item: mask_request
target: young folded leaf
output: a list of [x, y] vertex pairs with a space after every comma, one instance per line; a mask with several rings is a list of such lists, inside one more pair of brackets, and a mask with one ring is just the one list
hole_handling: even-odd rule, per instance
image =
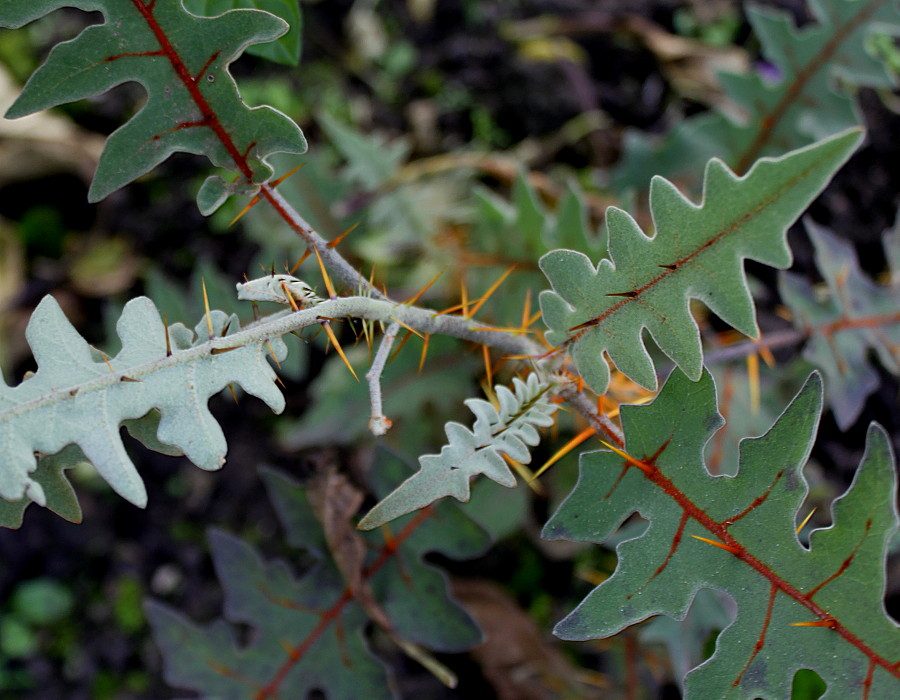
[[557, 405], [549, 401], [548, 392], [551, 385], [533, 372], [526, 381], [514, 378], [514, 392], [501, 385], [494, 387], [500, 409], [482, 399], [468, 399], [464, 402], [477, 417], [472, 430], [456, 422], [446, 423], [445, 430], [449, 441], [438, 455], [425, 455], [419, 458], [421, 468], [376, 505], [359, 523], [359, 528], [365, 530], [373, 529], [393, 519], [424, 507], [446, 496], [452, 496], [460, 501], [468, 501], [470, 496], [470, 479], [481, 473], [506, 487], [514, 487], [517, 482], [502, 455], [523, 463], [531, 461], [530, 447], [537, 445], [541, 439], [537, 429], [552, 426]]
[[884, 606], [886, 548], [898, 524], [895, 475], [890, 443], [883, 429], [873, 424], [868, 433], [866, 453], [850, 488], [832, 504], [832, 527], [812, 532], [809, 550], [799, 542], [796, 532], [799, 510], [809, 489], [802, 472], [814, 439], [822, 407], [822, 381], [815, 372], [766, 435], [741, 442], [739, 473], [735, 477], [712, 476], [705, 467], [702, 450], [722, 421], [716, 409], [715, 388], [707, 372], [695, 384], [676, 369], [652, 405], [622, 407], [622, 419], [626, 442], [623, 452], [596, 452], [582, 455], [579, 483], [544, 529], [544, 537], [602, 543], [635, 511], [650, 522], [642, 534], [617, 546], [618, 569], [556, 627], [555, 633], [568, 640], [606, 637], [655, 614], [682, 620], [700, 588], [725, 590], [737, 604], [736, 618], [718, 637], [714, 655], [685, 676], [686, 696], [689, 700], [754, 699], [780, 700], [791, 696], [792, 677], [799, 668], [815, 670], [828, 685], [828, 697], [886, 699], [900, 696], [900, 629], [886, 614]]
[[[228, 67], [249, 45], [272, 41], [289, 30], [286, 23], [272, 14], [256, 10], [235, 10], [213, 18], [195, 16], [184, 9], [180, 0], [149, 2], [142, 0], [31, 0], [0, 2], [0, 26], [19, 27], [64, 6], [103, 12], [106, 22], [88, 27], [76, 39], [55, 46], [45, 62], [31, 77], [5, 117], [21, 117], [57, 105], [100, 94], [124, 82], [137, 81], [147, 90], [148, 98], [142, 110], [109, 137], [90, 188], [89, 199], [94, 203], [155, 167], [175, 152], [203, 153], [216, 165], [239, 173], [244, 186], [266, 181], [273, 173], [265, 159], [275, 152], [303, 153], [307, 144], [299, 128], [287, 116], [270, 107], [249, 108], [241, 99]], [[228, 195], [220, 178], [203, 189], [216, 189], [218, 198], [206, 191], [207, 212]]]
[[884, 236], [884, 247], [894, 268], [891, 273], [898, 279], [894, 284], [878, 285], [861, 271], [855, 249], [826, 229], [806, 220], [806, 227], [815, 247], [817, 265], [828, 287], [828, 297], [822, 300], [811, 284], [799, 275], [783, 272], [779, 280], [779, 290], [782, 298], [792, 311], [795, 326], [811, 333], [803, 352], [803, 357], [823, 372], [826, 379], [826, 397], [841, 430], [847, 430], [859, 417], [867, 397], [879, 387], [881, 381], [868, 356], [870, 348], [876, 352], [882, 366], [895, 375], [900, 374], [900, 261], [891, 254], [891, 248], [900, 248], [900, 236], [897, 231]]
[[688, 306], [691, 298], [699, 299], [730, 325], [749, 336], [758, 336], [754, 307], [742, 265], [746, 257], [781, 269], [791, 265], [791, 253], [786, 240], [786, 230], [820, 192], [861, 141], [860, 131], [852, 130], [778, 158], [760, 160], [745, 177], [737, 177], [720, 160], [710, 160], [706, 169], [702, 202], [694, 205], [664, 178], [654, 178], [649, 199], [657, 233], [650, 239], [627, 213], [614, 207], [607, 211], [610, 256], [596, 267], [585, 254], [568, 250], [555, 250], [542, 257], [539, 264], [554, 288], [541, 294], [540, 300], [549, 343], [567, 347], [581, 375], [596, 393], [605, 393], [611, 375], [602, 355], [606, 352], [621, 372], [651, 390], [658, 386], [652, 361], [643, 344], [642, 331], [647, 328], [660, 348], [691, 378], [698, 379], [703, 365], [699, 331]]

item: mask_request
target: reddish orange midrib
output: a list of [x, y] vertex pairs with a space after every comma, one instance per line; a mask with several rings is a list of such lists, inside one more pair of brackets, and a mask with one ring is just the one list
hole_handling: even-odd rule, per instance
[[[353, 595], [349, 588], [344, 590], [340, 598], [325, 612], [316, 627], [299, 643], [293, 646], [286, 660], [276, 673], [272, 680], [254, 695], [254, 700], [264, 700], [277, 697], [278, 689], [290, 671], [339, 615], [347, 603], [353, 600]], [[369, 579], [383, 567], [397, 552], [400, 546], [434, 511], [433, 507], [429, 506], [417, 512], [414, 518], [388, 543], [383, 547], [378, 556], [363, 572], [362, 577], [364, 581]]]
[[140, 0], [131, 0], [132, 4], [142, 16], [159, 43], [162, 51], [169, 60], [176, 74], [185, 87], [200, 111], [204, 121], [215, 134], [231, 157], [240, 171], [248, 181], [252, 181], [253, 173], [245, 155], [241, 153], [232, 140], [230, 135], [205, 97], [197, 86], [197, 80], [192, 76], [175, 48], [169, 40], [165, 32], [153, 15], [155, 3], [145, 4]]
[[[815, 162], [792, 178], [784, 186], [759, 203], [751, 210], [745, 213], [707, 240], [698, 246], [690, 253], [684, 257], [671, 263], [673, 269], [664, 268], [662, 272], [652, 279], [635, 290], [629, 290], [633, 295], [623, 299], [607, 309], [602, 313], [580, 324], [568, 329], [568, 331], [576, 330], [578, 331], [560, 344], [557, 349], [565, 347], [574, 343], [590, 330], [602, 323], [629, 303], [639, 303], [643, 302], [641, 295], [645, 292], [655, 287], [669, 276], [678, 272], [683, 265], [690, 262], [703, 252], [728, 235], [739, 229], [743, 224], [779, 198], [783, 193], [805, 178], [819, 165]], [[708, 202], [704, 202], [704, 207], [709, 206]], [[660, 235], [658, 231], [656, 237]]]
[[649, 480], [661, 489], [681, 507], [684, 512], [733, 550], [734, 555], [756, 571], [774, 586], [822, 620], [828, 619], [833, 622], [831, 629], [839, 634], [873, 663], [883, 668], [896, 678], [900, 679], [900, 664], [892, 663], [873, 650], [861, 639], [831, 615], [793, 585], [776, 574], [773, 570], [747, 551], [745, 547], [727, 531], [727, 526], [714, 520], [695, 504], [666, 477], [662, 474], [656, 464], [644, 462], [649, 471], [639, 470]]
[[859, 13], [837, 29], [818, 54], [805, 66], [796, 72], [796, 78], [786, 90], [784, 95], [768, 113], [759, 117], [757, 134], [747, 149], [737, 160], [734, 170], [739, 174], [743, 174], [757, 158], [770, 139], [776, 127], [799, 97], [805, 87], [812, 79], [828, 62], [836, 52], [841, 43], [884, 4], [886, 0], [873, 0], [867, 4], [864, 4]]

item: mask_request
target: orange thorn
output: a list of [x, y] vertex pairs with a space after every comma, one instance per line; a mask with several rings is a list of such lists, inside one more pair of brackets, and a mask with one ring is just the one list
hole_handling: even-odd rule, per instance
[[293, 275], [300, 266], [307, 258], [311, 254], [311, 250], [307, 249], [304, 253], [293, 266], [289, 269], [289, 274]]
[[232, 226], [246, 214], [252, 208], [261, 200], [258, 196], [254, 196], [246, 206], [242, 208], [234, 218], [229, 222], [228, 227]]
[[[228, 225], [229, 227], [233, 225], [249, 211], [253, 207], [260, 201], [259, 196], [254, 196], [251, 200], [232, 220]], [[306, 165], [304, 162], [279, 178], [271, 182], [272, 187], [274, 188], [278, 186], [288, 178]]]
[[492, 385], [483, 380], [481, 380], [480, 385], [487, 399], [498, 411], [501, 410], [499, 400]]
[[370, 274], [368, 282], [369, 286], [370, 289], [374, 288], [375, 266], [374, 262], [371, 267]]
[[420, 356], [420, 359], [418, 369], [418, 373], [421, 374], [422, 369], [423, 369], [429, 346], [430, 334], [424, 335], [424, 340]]
[[516, 266], [512, 265], [494, 282], [474, 306], [471, 310], [468, 315], [471, 319], [477, 313], [484, 304], [493, 294], [511, 273], [512, 273]]
[[331, 299], [335, 299], [337, 296], [331, 281], [318, 250], [314, 249], [320, 269], [322, 275], [328, 292]]
[[281, 365], [277, 358], [276, 354], [273, 348], [268, 340], [265, 340], [266, 344], [277, 367], [281, 370]]
[[810, 512], [798, 526], [795, 531], [798, 535], [809, 521], [817, 509], [813, 508]]
[[408, 300], [402, 303], [408, 305], [412, 305], [437, 281], [444, 272], [444, 270], [441, 270], [433, 277], [431, 281], [426, 284], [420, 291]]
[[[575, 576], [595, 586], [598, 586], [605, 581], [609, 579], [610, 575], [607, 573], [599, 571], [590, 567], [587, 567], [576, 571]], [[604, 687], [608, 687], [608, 683], [604, 683]]]
[[108, 368], [111, 373], [115, 373], [115, 371], [107, 355], [102, 351], [97, 350], [99, 351], [102, 357], [104, 362]]
[[235, 404], [239, 404], [239, 403], [234, 387], [232, 383], [229, 383], [228, 386], [231, 392]]
[[531, 288], [527, 288], [526, 295], [521, 320], [521, 328], [523, 332], [529, 327], [528, 320], [531, 313]]
[[596, 433], [596, 429], [592, 427], [588, 427], [573, 438], [548, 459], [543, 466], [539, 469], [535, 473], [533, 478], [537, 479], [551, 466], [562, 458], [571, 451], [590, 437]]
[[218, 348], [212, 348], [209, 353], [212, 355], [222, 354], [233, 351], [238, 349], [243, 346], [236, 346], [232, 347]]
[[[367, 320], [363, 320], [362, 323], [362, 328], [363, 336], [366, 342], [370, 355], [370, 360], [372, 355], [373, 343], [374, 323]], [[370, 331], [370, 326], [372, 330]]]
[[335, 248], [345, 237], [359, 226], [359, 222], [356, 222], [345, 231], [333, 240], [327, 243], [327, 248]]
[[392, 362], [394, 360], [405, 345], [412, 336], [412, 331], [407, 331], [403, 338], [398, 345], [389, 359], [388, 362]]
[[423, 335], [411, 327], [407, 324], [400, 320], [392, 317], [391, 320], [397, 323], [406, 329], [410, 332], [421, 338], [423, 337]]
[[542, 311], [538, 310], [529, 318], [525, 328], [532, 326], [542, 315]]
[[201, 277], [202, 292], [205, 310], [205, 316], [209, 339], [213, 339], [215, 337], [211, 320], [211, 316], [207, 291], [205, 283], [205, 279]]
[[591, 327], [597, 324], [598, 322], [594, 317], [582, 323], [568, 329], [569, 332], [577, 331]]
[[277, 187], [283, 182], [298, 171], [304, 167], [305, 167], [306, 163], [301, 163], [301, 164], [289, 171], [289, 172], [273, 181], [272, 182], [272, 187]]
[[325, 322], [323, 325], [328, 336], [340, 356], [351, 373], [358, 382], [360, 380], [348, 360], [331, 327], [329, 323]]
[[165, 337], [166, 349], [166, 357], [171, 357], [172, 354], [170, 337], [168, 330], [167, 318], [165, 312], [163, 314], [163, 320]]
[[396, 551], [396, 539], [394, 536], [390, 527], [390, 523], [386, 523], [379, 528], [380, 533], [381, 533], [385, 543], [385, 550], [393, 552]]
[[750, 403], [751, 413], [756, 416], [759, 412], [760, 406], [759, 383], [759, 356], [756, 354], [747, 355], [748, 385], [749, 383]]
[[768, 347], [759, 347], [759, 354], [770, 369], [775, 367], [776, 363], [774, 356], [771, 351]]
[[492, 384], [492, 378], [493, 376], [489, 349], [487, 345], [482, 345], [482, 351], [486, 374], [486, 380], [489, 386]]
[[823, 619], [809, 622], [789, 623], [789, 626], [804, 627], [826, 627], [832, 629], [834, 629], [836, 622], [833, 618], [827, 617]]
[[695, 535], [690, 536], [694, 538], [704, 542], [711, 545], [727, 551], [732, 554], [737, 554], [738, 550], [733, 547], [717, 541], [703, 537]]
[[467, 312], [468, 302], [468, 292], [465, 283], [464, 277], [460, 277], [460, 282], [461, 302], [460, 307], [462, 310], [462, 315], [464, 319], [469, 317]]
[[457, 310], [464, 309], [464, 304], [457, 304], [447, 308], [443, 310], [436, 313], [435, 316], [446, 315], [444, 314], [452, 313]]
[[281, 282], [281, 287], [293, 311], [296, 312], [300, 310], [299, 306], [297, 305], [295, 300], [292, 294], [288, 288], [285, 282]]
[[629, 455], [625, 452], [601, 439], [600, 442], [609, 449], [625, 459], [626, 461], [640, 469], [647, 474], [652, 474], [656, 468], [651, 465], [649, 465], [642, 462]]
[[536, 494], [543, 495], [544, 491], [540, 483], [535, 481], [535, 477], [527, 466], [522, 463], [511, 458], [507, 454], [500, 452], [501, 456], [507, 463], [525, 482]]

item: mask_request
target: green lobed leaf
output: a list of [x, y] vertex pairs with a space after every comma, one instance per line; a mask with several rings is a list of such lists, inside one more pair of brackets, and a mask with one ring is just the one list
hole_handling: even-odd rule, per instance
[[501, 287], [502, 293], [495, 295], [487, 309], [497, 324], [505, 326], [515, 326], [521, 324], [526, 298], [534, 299], [545, 285], [545, 279], [533, 262], [554, 248], [568, 248], [600, 256], [607, 255], [604, 238], [592, 230], [589, 224], [589, 214], [584, 194], [575, 181], [568, 182], [554, 211], [545, 207], [538, 192], [523, 172], [519, 172], [512, 184], [512, 191], [508, 200], [481, 186], [476, 186], [473, 191], [475, 203], [473, 222], [474, 234], [468, 238], [468, 248], [480, 264], [465, 266], [465, 279], [470, 289], [487, 288], [507, 270], [514, 266], [513, 272]]
[[[225, 589], [225, 619], [198, 626], [170, 607], [151, 600], [144, 605], [154, 636], [164, 658], [164, 678], [171, 686], [194, 689], [218, 700], [245, 700], [276, 679], [282, 666], [290, 669], [282, 684], [296, 697], [305, 697], [316, 688], [327, 688], [328, 700], [356, 700], [359, 687], [367, 688], [367, 696], [377, 700], [394, 698], [388, 687], [388, 670], [365, 645], [361, 630], [368, 621], [360, 606], [343, 604], [334, 619], [334, 625], [323, 634], [314, 633], [324, 613], [342, 594], [344, 583], [335, 569], [318, 565], [298, 579], [283, 560], [265, 561], [252, 545], [219, 529], [211, 529], [208, 536], [216, 572]], [[306, 639], [315, 639], [298, 663], [292, 664], [281, 641]], [[253, 643], [241, 647], [233, 622], [251, 625], [258, 631]]]
[[317, 120], [332, 143], [348, 162], [346, 178], [356, 182], [370, 190], [375, 190], [388, 184], [395, 175], [399, 167], [407, 158], [410, 148], [404, 140], [397, 140], [390, 143], [384, 143], [381, 138], [366, 134], [326, 113], [322, 113], [317, 116]]
[[[65, 317], [54, 297], [44, 297], [30, 320], [25, 334], [39, 368], [34, 375], [13, 388], [0, 381], [0, 498], [16, 502], [24, 497], [44, 505], [49, 501], [40, 479], [32, 475], [37, 466], [35, 453], [51, 455], [75, 443], [117, 493], [142, 508], [147, 500], [146, 489], [120, 438], [119, 425], [125, 421], [144, 417], [155, 407], [160, 413], [156, 439], [164, 446], [174, 447], [202, 469], [215, 470], [225, 464], [226, 438], [206, 405], [207, 399], [233, 382], [264, 401], [277, 413], [285, 406], [268, 359], [271, 351], [281, 360], [287, 352], [281, 339], [255, 342], [214, 354], [204, 320], [192, 331], [178, 323], [166, 329], [152, 301], [142, 296], [127, 302], [116, 326], [123, 349], [113, 358], [98, 357]], [[215, 310], [210, 317], [216, 337], [232, 336], [240, 330], [237, 318]], [[145, 430], [137, 425], [134, 432], [140, 437]], [[64, 488], [60, 498], [69, 499]], [[166, 351], [169, 337], [171, 352]]]
[[[810, 333], [803, 352], [803, 358], [823, 371], [826, 378], [826, 395], [839, 427], [845, 431], [857, 420], [868, 396], [879, 387], [880, 379], [868, 356], [870, 350], [874, 350], [884, 368], [896, 375], [900, 373], [900, 285], [878, 285], [861, 271], [854, 247], [808, 219], [805, 224], [816, 250], [816, 262], [828, 288], [829, 295], [823, 300], [806, 278], [790, 273], [782, 273], [779, 280], [779, 290], [782, 298], [792, 311], [795, 326]], [[891, 247], [900, 247], [900, 237], [894, 232], [884, 237], [885, 250], [891, 260]], [[892, 275], [900, 275], [900, 267], [894, 267]]]
[[[702, 166], [709, 158], [719, 157], [741, 174], [760, 156], [776, 155], [862, 123], [848, 87], [893, 88], [893, 79], [882, 61], [867, 51], [867, 40], [878, 32], [900, 35], [900, 12], [894, 0], [811, 0], [809, 4], [815, 21], [797, 30], [787, 12], [759, 6], [749, 6], [746, 14], [760, 42], [763, 55], [770, 66], [749, 74], [719, 74], [726, 93], [746, 115], [739, 124], [721, 113], [707, 113], [682, 120], [661, 143], [635, 131], [626, 134], [625, 153], [615, 175], [618, 186], [644, 188], [650, 173], [663, 175], [693, 189]], [[764, 77], [763, 70], [777, 74], [774, 80]]]
[[424, 455], [419, 458], [420, 469], [384, 498], [360, 521], [359, 528], [365, 530], [373, 529], [398, 517], [422, 508], [444, 497], [451, 496], [462, 502], [470, 500], [470, 479], [482, 474], [500, 484], [511, 488], [516, 486], [516, 480], [505, 461], [503, 455], [525, 464], [531, 461], [530, 447], [537, 445], [540, 440], [538, 429], [552, 425], [557, 406], [548, 399], [550, 384], [532, 372], [525, 381], [514, 378], [514, 392], [501, 385], [494, 386], [499, 408], [482, 399], [468, 399], [464, 402], [476, 416], [472, 431], [457, 422], [448, 422], [445, 426], [448, 442], [438, 455]]
[[610, 257], [595, 267], [587, 255], [569, 250], [555, 250], [542, 257], [539, 263], [554, 290], [542, 292], [540, 302], [551, 345], [566, 346], [584, 380], [596, 393], [605, 393], [611, 375], [602, 355], [607, 354], [620, 371], [650, 390], [657, 386], [653, 363], [643, 343], [643, 329], [647, 329], [660, 349], [694, 380], [701, 374], [702, 358], [699, 330], [689, 311], [689, 299], [700, 299], [723, 320], [750, 337], [758, 335], [754, 307], [742, 265], [745, 257], [782, 269], [792, 262], [785, 232], [853, 152], [862, 136], [854, 129], [775, 159], [761, 159], [744, 177], [738, 177], [719, 160], [711, 159], [706, 168], [702, 201], [697, 205], [687, 199], [668, 181], [657, 176], [651, 184], [650, 202], [656, 233], [650, 239], [627, 213], [611, 206], [607, 213]]
[[185, 8], [196, 15], [215, 16], [234, 9], [255, 9], [268, 12], [285, 21], [289, 27], [288, 31], [273, 41], [251, 46], [247, 49], [247, 53], [286, 65], [295, 66], [299, 63], [301, 52], [302, 28], [302, 18], [299, 3], [295, 0], [184, 0]]
[[[298, 578], [282, 560], [266, 562], [250, 544], [215, 529], [209, 532], [215, 567], [225, 591], [224, 619], [199, 627], [165, 605], [152, 601], [145, 604], [155, 637], [163, 653], [166, 681], [175, 686], [197, 690], [207, 697], [242, 699], [267, 687], [278, 697], [304, 697], [315, 688], [331, 700], [356, 700], [364, 688], [366, 698], [393, 698], [391, 674], [367, 647], [363, 634], [369, 620], [362, 606], [346, 593], [347, 583], [326, 551], [325, 537], [307, 495], [307, 490], [280, 472], [267, 469], [263, 472], [270, 498], [286, 531], [286, 542], [314, 554], [316, 561]], [[366, 581], [397, 635], [435, 650], [446, 652], [466, 650], [482, 639], [476, 623], [450, 598], [445, 575], [423, 559], [427, 552], [438, 552], [451, 558], [469, 558], [482, 553], [489, 544], [487, 534], [449, 502], [418, 523], [403, 522], [389, 544], [379, 532], [365, 535], [368, 546]], [[385, 492], [403, 476], [399, 460], [381, 451], [376, 465], [377, 491]], [[249, 644], [237, 645], [232, 622], [250, 625], [255, 632]]]
[[[611, 536], [635, 511], [651, 523], [641, 534], [618, 545], [618, 569], [557, 626], [555, 632], [564, 639], [603, 638], [656, 614], [683, 619], [699, 589], [711, 588], [727, 592], [738, 607], [734, 621], [719, 634], [714, 655], [689, 673], [684, 681], [688, 700], [779, 699], [789, 697], [793, 675], [800, 669], [812, 669], [829, 684], [828, 698], [895, 698], [900, 692], [900, 629], [884, 612], [885, 558], [890, 537], [897, 527], [896, 481], [890, 444], [884, 431], [877, 425], [870, 426], [865, 454], [851, 486], [832, 506], [832, 527], [812, 532], [809, 550], [800, 543], [794, 528], [808, 488], [802, 472], [814, 439], [822, 406], [822, 381], [815, 372], [765, 436], [742, 441], [739, 473], [733, 477], [710, 475], [703, 462], [703, 447], [723, 422], [716, 409], [715, 388], [708, 373], [694, 383], [676, 369], [652, 404], [621, 408], [626, 453], [642, 464], [640, 468], [611, 451], [583, 454], [578, 484], [545, 528], [544, 537], [600, 543]], [[727, 551], [694, 538], [694, 534], [724, 544]], [[794, 626], [812, 621], [822, 626]]]
[[[6, 0], [0, 4], [0, 26], [19, 27], [63, 6], [103, 12], [106, 22], [86, 28], [76, 39], [55, 46], [44, 64], [33, 74], [5, 117], [17, 118], [67, 102], [98, 95], [124, 82], [137, 81], [147, 90], [148, 100], [138, 113], [109, 137], [89, 192], [90, 201], [96, 202], [155, 167], [175, 151], [203, 154], [214, 164], [238, 172], [242, 179], [234, 186], [243, 191], [248, 183], [262, 183], [271, 177], [272, 170], [265, 160], [275, 152], [303, 153], [307, 144], [297, 124], [271, 107], [249, 108], [241, 99], [228, 67], [249, 45], [272, 41], [289, 30], [286, 22], [269, 13], [255, 10], [234, 10], [212, 18], [196, 16], [185, 10], [180, 0], [147, 3], [140, 0]], [[203, 204], [208, 211], [217, 198], [206, 193]]]
[[[75, 466], [86, 458], [78, 446], [70, 445], [54, 455], [38, 456], [37, 466], [30, 478], [38, 483], [46, 499], [46, 507], [70, 522], [80, 523], [82, 519], [82, 512], [73, 488], [63, 472]], [[0, 497], [0, 527], [15, 529], [21, 527], [25, 510], [33, 500], [24, 494], [19, 500], [7, 500]]]

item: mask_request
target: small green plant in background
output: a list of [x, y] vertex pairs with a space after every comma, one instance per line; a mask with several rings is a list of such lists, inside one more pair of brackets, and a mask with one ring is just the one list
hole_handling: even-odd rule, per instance
[[[627, 698], [643, 692], [634, 670], [634, 644], [667, 645], [670, 673], [687, 698], [813, 697], [822, 683], [834, 697], [893, 698], [900, 692], [900, 631], [884, 609], [886, 556], [897, 524], [895, 463], [888, 433], [872, 423], [853, 483], [831, 503], [831, 526], [808, 527], [806, 467], [826, 401], [840, 429], [852, 427], [879, 382], [877, 368], [900, 374], [900, 235], [884, 235], [888, 274], [870, 280], [840, 237], [807, 218], [826, 294], [790, 272], [780, 277], [780, 293], [796, 326], [786, 342], [806, 342], [800, 375], [763, 429], [742, 429], [743, 415], [732, 407], [723, 430], [726, 401], [705, 363], [712, 335], [698, 304], [747, 338], [734, 355], [765, 353], [745, 259], [783, 270], [793, 262], [787, 232], [857, 150], [864, 136], [850, 87], [893, 85], [883, 59], [866, 51], [874, 36], [900, 32], [900, 13], [893, 1], [822, 0], [811, 5], [817, 21], [799, 31], [780, 13], [755, 9], [749, 15], [777, 81], [751, 73], [721, 78], [743, 121], [716, 112], [684, 120], [658, 145], [630, 136], [614, 179], [621, 192], [650, 189], [647, 212], [602, 207], [603, 234], [590, 224], [598, 206], [579, 188], [514, 174], [512, 202], [471, 186], [474, 172], [506, 173], [508, 162], [492, 154], [464, 153], [416, 164], [403, 144], [384, 145], [325, 113], [316, 119], [345, 162], [312, 152], [305, 179], [287, 177], [308, 145], [297, 123], [273, 107], [245, 105], [229, 67], [244, 52], [289, 65], [299, 61], [299, 13], [293, 1], [3, 0], [0, 25], [18, 28], [63, 6], [102, 12], [103, 22], [54, 47], [6, 114], [18, 118], [135, 81], [147, 91], [146, 103], [107, 139], [91, 185], [90, 201], [105, 199], [181, 151], [204, 156], [219, 170], [196, 188], [197, 207], [206, 216], [245, 219], [262, 261], [291, 260], [287, 267], [232, 280], [215, 269], [198, 276], [202, 313], [187, 322], [187, 302], [165, 269], [146, 275], [147, 295], [127, 300], [111, 325], [121, 347], [107, 352], [87, 342], [51, 294], [37, 303], [24, 333], [38, 368], [17, 384], [0, 384], [0, 523], [19, 528], [31, 502], [79, 522], [82, 508], [66, 473], [88, 461], [118, 495], [137, 506], [154, 508], [120, 427], [148, 448], [214, 471], [225, 465], [229, 437], [207, 403], [216, 394], [257, 396], [277, 414], [288, 406], [282, 378], [304, 377], [315, 354], [329, 348], [331, 357], [308, 392], [315, 402], [303, 417], [278, 423], [273, 431], [285, 447], [376, 442], [362, 468], [330, 452], [303, 482], [261, 463], [266, 490], [277, 514], [282, 556], [271, 558], [255, 543], [214, 527], [207, 534], [223, 596], [222, 618], [200, 625], [158, 599], [143, 604], [170, 685], [216, 698], [393, 697], [403, 678], [384, 662], [385, 648], [399, 650], [451, 688], [458, 682], [444, 655], [476, 648], [491, 625], [474, 595], [444, 573], [524, 528], [529, 488], [541, 490], [541, 472], [529, 466], [543, 442], [562, 456], [583, 443], [578, 480], [542, 526], [545, 540], [616, 544], [616, 560], [585, 574], [597, 586], [553, 628], [561, 640], [591, 640], [625, 634], [625, 672], [613, 675]], [[59, 624], [73, 605], [69, 591], [41, 580], [21, 583], [0, 626], [0, 651], [10, 657], [35, 652], [40, 625]], [[591, 676], [554, 650], [533, 667], [529, 681], [569, 698], [598, 695]], [[142, 631], [141, 583], [124, 578], [111, 608], [118, 626], [131, 635]], [[430, 304], [441, 266], [463, 281], [460, 302], [448, 308]], [[406, 76], [412, 62], [395, 51], [381, 56], [388, 72]], [[443, 419], [461, 402], [475, 415], [465, 423]], [[344, 234], [361, 222], [362, 234], [340, 250]], [[446, 178], [430, 184], [415, 168]], [[472, 398], [483, 365], [482, 398]], [[105, 676], [95, 692], [114, 693]]]

